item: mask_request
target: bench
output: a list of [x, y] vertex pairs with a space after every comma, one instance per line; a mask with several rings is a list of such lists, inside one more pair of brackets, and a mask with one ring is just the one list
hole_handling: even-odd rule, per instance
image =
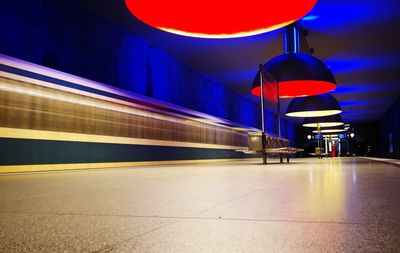
[[265, 135], [265, 147], [263, 150], [262, 139], [262, 134], [257, 132], [248, 133], [248, 142], [249, 148], [246, 150], [236, 150], [248, 154], [266, 154], [279, 155], [281, 164], [283, 161], [283, 156], [285, 155], [289, 164], [289, 155], [294, 154], [298, 152], [304, 151], [303, 149], [293, 148], [295, 147], [290, 147], [290, 143], [288, 139], [281, 138], [270, 135]]

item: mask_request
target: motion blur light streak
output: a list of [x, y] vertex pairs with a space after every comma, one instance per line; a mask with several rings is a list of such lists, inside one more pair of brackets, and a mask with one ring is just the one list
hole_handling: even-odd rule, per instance
[[249, 36], [263, 33], [281, 28], [300, 19], [308, 13], [314, 6], [318, 0], [305, 0], [301, 1], [291, 0], [280, 1], [274, 0], [255, 0], [242, 2], [204, 0], [195, 4], [190, 1], [175, 0], [167, 1], [155, 1], [125, 0], [126, 5], [131, 13], [143, 22], [153, 27], [176, 34], [194, 37], [207, 38], [232, 38]]
[[94, 100], [90, 98], [86, 98], [83, 96], [77, 96], [73, 94], [59, 94], [49, 90], [35, 90], [34, 88], [22, 87], [18, 86], [16, 82], [0, 78], [0, 90], [9, 92], [22, 94], [34, 97], [43, 98], [76, 104], [91, 107], [110, 110], [117, 112], [121, 112], [134, 115], [157, 119], [160, 119], [173, 122], [181, 122], [177, 119], [159, 114], [154, 113], [141, 110], [131, 107], [113, 104], [112, 103], [100, 100]]
[[[5, 138], [62, 141], [122, 144], [184, 147], [226, 149], [245, 146], [228, 141], [237, 137], [241, 138], [244, 144], [246, 136], [226, 126], [216, 126], [209, 123], [199, 123], [194, 125], [182, 118], [159, 114], [148, 111], [80, 95], [52, 89], [0, 77], [0, 95], [3, 99], [0, 108], [0, 137]], [[227, 142], [222, 138], [229, 137]]]
[[[53, 90], [63, 91], [83, 97], [88, 97], [110, 102], [122, 106], [129, 106], [129, 108], [135, 108], [144, 109], [149, 112], [153, 112], [160, 115], [168, 115], [185, 119], [190, 119], [195, 121], [204, 122], [211, 125], [229, 128], [220, 123], [227, 123], [232, 124], [237, 127], [258, 130], [258, 129], [217, 117], [156, 99], [144, 96], [91, 80], [42, 66], [4, 55], [0, 54], [0, 76], [9, 79], [37, 85], [38, 86], [49, 88]], [[11, 69], [17, 72], [9, 72]], [[19, 89], [14, 86], [12, 89]], [[43, 93], [38, 93], [38, 95], [43, 95]]]

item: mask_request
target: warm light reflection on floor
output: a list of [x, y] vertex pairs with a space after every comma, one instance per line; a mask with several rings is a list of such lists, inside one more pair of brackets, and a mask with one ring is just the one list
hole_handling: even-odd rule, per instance
[[309, 186], [305, 201], [310, 208], [315, 210], [318, 215], [323, 215], [328, 212], [333, 217], [340, 219], [346, 206], [346, 199], [345, 190], [346, 184], [344, 175], [341, 166], [340, 158], [324, 158], [320, 168], [316, 170], [313, 163], [308, 164], [308, 178]]
[[277, 159], [269, 159], [270, 164], [262, 165], [260, 160], [223, 163], [151, 166], [122, 169], [91, 170], [76, 172], [50, 173], [0, 176], [0, 231], [8, 231], [1, 234], [0, 252], [17, 252], [21, 249], [27, 249], [31, 252], [102, 252], [111, 245], [115, 245], [112, 252], [198, 252], [200, 248], [204, 252], [397, 252], [400, 247], [400, 218], [399, 213], [400, 171], [398, 167], [361, 158], [311, 158], [307, 159], [292, 159], [291, 164], [280, 164]]

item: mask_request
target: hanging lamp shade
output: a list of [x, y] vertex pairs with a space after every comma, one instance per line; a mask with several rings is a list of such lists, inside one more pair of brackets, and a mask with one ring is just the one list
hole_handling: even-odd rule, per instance
[[286, 115], [292, 117], [317, 117], [333, 115], [338, 114], [342, 112], [342, 110], [339, 104], [335, 98], [329, 94], [322, 94], [322, 95], [303, 97], [294, 98], [288, 106], [287, 110]]
[[[345, 129], [343, 127], [337, 126], [338, 127], [333, 127], [321, 128], [321, 130], [320, 130], [322, 134], [336, 133], [345, 132]], [[313, 130], [313, 133], [318, 133], [318, 130]]]
[[[318, 95], [329, 92], [336, 88], [336, 82], [334, 76], [322, 61], [311, 55], [302, 53], [288, 53], [276, 57], [267, 62], [264, 66], [265, 71], [275, 78], [279, 85], [279, 93], [281, 98], [297, 97]], [[260, 96], [260, 79], [258, 73], [254, 80], [251, 92], [255, 95]]]
[[320, 126], [321, 127], [334, 127], [343, 125], [344, 123], [341, 116], [338, 114], [336, 114], [334, 115], [322, 117], [308, 117], [304, 119], [303, 124], [304, 127], [314, 127], [314, 128], [318, 127], [318, 123]]
[[253, 0], [245, 2], [235, 2], [224, 0], [212, 0], [192, 1], [174, 0], [164, 1], [142, 0], [124, 0], [130, 12], [140, 20], [150, 26], [176, 34], [194, 37], [211, 38], [228, 38], [241, 37], [259, 34], [278, 29], [294, 22], [300, 19], [308, 13], [316, 4], [317, 0]]

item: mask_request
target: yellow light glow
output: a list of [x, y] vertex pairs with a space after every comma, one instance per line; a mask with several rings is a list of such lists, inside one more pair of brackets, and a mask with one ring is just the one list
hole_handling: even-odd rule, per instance
[[[318, 124], [322, 127], [331, 127], [340, 126], [344, 124], [343, 122], [326, 122], [322, 123], [320, 123]], [[318, 123], [310, 123], [306, 124], [303, 124], [303, 127], [309, 127], [316, 128]]]
[[204, 123], [202, 122], [196, 121], [187, 119], [187, 120], [184, 121], [187, 123], [193, 125], [201, 125]]
[[52, 131], [11, 128], [0, 127], [0, 138], [29, 139], [39, 140], [66, 141], [96, 143], [128, 144], [157, 146], [178, 147], [208, 148], [219, 149], [243, 149], [247, 147], [241, 146], [234, 146], [215, 144], [200, 143], [176, 141], [160, 140], [140, 138], [136, 138], [112, 136], [89, 134], [73, 133]]
[[334, 138], [338, 137], [338, 134], [331, 134], [327, 135], [323, 135], [324, 139]]
[[182, 31], [170, 28], [162, 27], [157, 27], [158, 29], [166, 31], [171, 33], [180, 35], [184, 36], [200, 38], [224, 39], [229, 38], [237, 38], [251, 36], [260, 34], [272, 31], [286, 26], [294, 22], [295, 22], [295, 20], [291, 20], [291, 21], [286, 22], [269, 27], [268, 28], [251, 31], [231, 34], [212, 34], [194, 33]]
[[293, 117], [317, 117], [328, 116], [338, 114], [342, 112], [341, 110], [320, 110], [316, 111], [303, 111], [287, 113], [286, 116]]
[[242, 131], [246, 132], [250, 130], [249, 129], [240, 127], [232, 127], [231, 129], [238, 131]]
[[253, 135], [261, 136], [262, 134], [262, 132], [257, 132], [259, 131], [255, 132], [249, 132], [249, 135], [255, 136]]
[[[51, 85], [49, 89], [38, 89], [33, 86], [25, 86], [29, 82], [7, 79], [0, 76], [0, 91], [4, 91], [14, 93], [28, 95], [30, 96], [70, 103], [113, 111], [146, 117], [149, 118], [158, 119], [176, 123], [180, 123], [196, 125], [201, 125], [201, 127], [206, 128], [214, 129], [216, 125], [219, 127], [224, 128], [224, 131], [231, 131], [230, 127], [217, 124], [221, 122], [217, 120], [205, 118], [203, 119], [186, 119], [178, 117], [172, 117], [167, 114], [166, 115], [159, 113], [141, 109], [131, 106], [135, 104], [115, 99], [109, 99], [105, 97], [82, 93], [72, 93], [68, 91], [60, 93], [58, 89], [53, 89]], [[118, 103], [121, 101], [121, 104]]]
[[[342, 129], [323, 129], [322, 128], [321, 133], [334, 133], [343, 132], [346, 130]], [[314, 130], [313, 133], [318, 133], [318, 131], [316, 130]]]
[[115, 169], [122, 167], [141, 166], [168, 165], [188, 164], [199, 163], [207, 163], [226, 162], [230, 162], [247, 160], [251, 161], [259, 158], [250, 158], [244, 159], [229, 158], [225, 159], [212, 159], [190, 160], [183, 160], [161, 161], [132, 162], [115, 162], [93, 163], [81, 163], [59, 164], [46, 164], [24, 165], [0, 165], [0, 174], [13, 173], [20, 173], [43, 172], [50, 171], [53, 173], [67, 170], [106, 169], [112, 168]]

